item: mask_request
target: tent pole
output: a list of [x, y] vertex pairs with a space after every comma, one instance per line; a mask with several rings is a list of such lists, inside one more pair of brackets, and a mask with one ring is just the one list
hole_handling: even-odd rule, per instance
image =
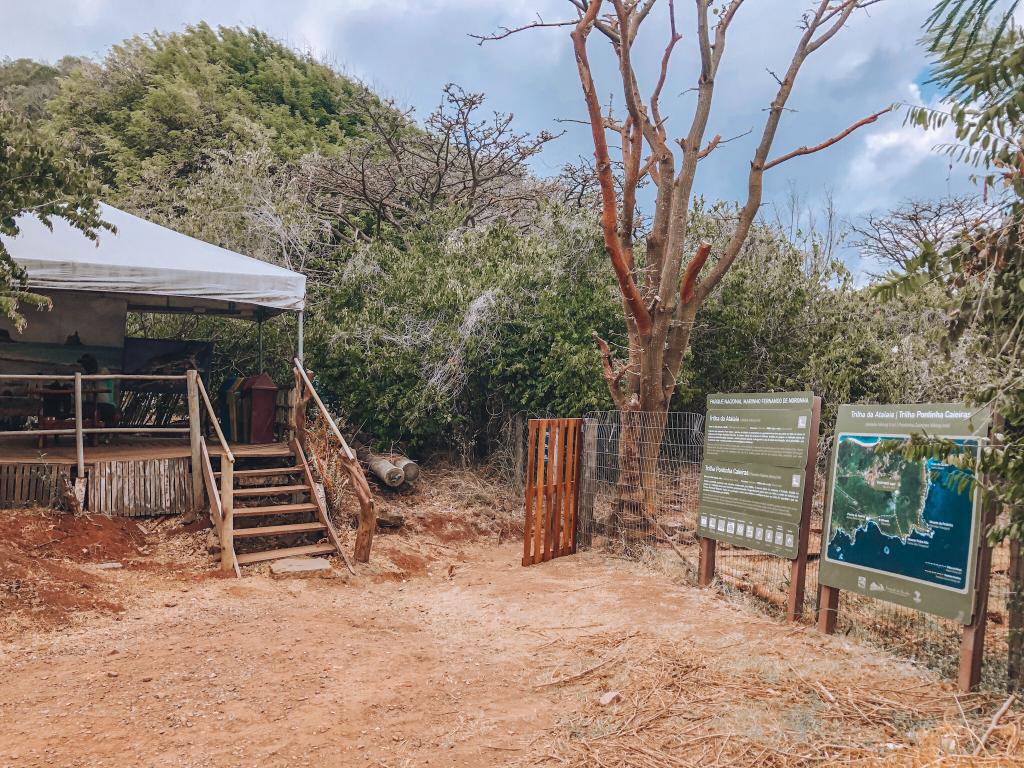
[[300, 362], [304, 362], [304, 311], [300, 310], [298, 312], [297, 335], [297, 357]]
[[263, 325], [264, 319], [261, 311], [258, 320], [258, 369], [257, 373], [262, 373], [264, 370], [264, 357], [263, 334]]

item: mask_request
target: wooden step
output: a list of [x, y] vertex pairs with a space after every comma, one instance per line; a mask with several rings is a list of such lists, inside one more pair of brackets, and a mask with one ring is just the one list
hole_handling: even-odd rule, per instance
[[305, 484], [293, 484], [295, 485], [273, 486], [263, 486], [241, 487], [234, 489], [234, 496], [270, 496], [295, 493], [309, 491], [309, 487]]
[[237, 555], [237, 562], [242, 565], [269, 560], [291, 557], [325, 554], [331, 554], [336, 552], [335, 547], [329, 543], [319, 544], [240, 554]]
[[281, 514], [286, 514], [317, 511], [317, 505], [314, 503], [299, 503], [297, 504], [288, 504], [265, 506], [243, 507], [235, 507], [233, 511], [233, 516], [237, 518], [242, 517], [263, 516]]
[[[268, 444], [233, 444], [230, 449], [237, 460], [244, 460], [254, 458], [287, 457], [295, 457], [290, 443], [270, 443]], [[219, 442], [215, 441], [209, 447], [211, 457], [221, 457], [223, 452]]]
[[[266, 477], [298, 473], [303, 471], [303, 467], [299, 466], [291, 466], [287, 467], [269, 468], [244, 470], [236, 470], [233, 474], [235, 478], [243, 477]], [[218, 471], [213, 474], [219, 477], [222, 473]]]
[[234, 528], [233, 533], [234, 538], [244, 538], [309, 533], [328, 530], [325, 524], [319, 522], [291, 524], [244, 528]]

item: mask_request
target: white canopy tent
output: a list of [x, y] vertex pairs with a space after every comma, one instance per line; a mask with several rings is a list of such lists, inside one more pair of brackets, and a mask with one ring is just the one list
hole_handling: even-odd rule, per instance
[[128, 311], [215, 314], [260, 320], [289, 310], [299, 313], [298, 352], [302, 357], [302, 315], [305, 299], [305, 275], [204, 242], [101, 203], [101, 218], [115, 227], [117, 232], [99, 231], [98, 242], [89, 239], [62, 219], [54, 219], [52, 231], [33, 216], [22, 215], [18, 220], [20, 232], [16, 237], [0, 236], [11, 255], [27, 272], [30, 288], [48, 293], [55, 291], [89, 292], [126, 300]]

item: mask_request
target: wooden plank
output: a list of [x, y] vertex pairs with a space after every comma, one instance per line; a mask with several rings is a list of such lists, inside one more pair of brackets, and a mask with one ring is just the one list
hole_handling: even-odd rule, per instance
[[308, 503], [250, 507], [239, 507], [233, 509], [233, 517], [247, 517], [297, 513], [304, 512], [314, 512], [317, 508], [315, 503]]
[[308, 492], [312, 493], [312, 489], [306, 484], [291, 484], [293, 485], [275, 486], [256, 486], [240, 488], [236, 488], [234, 493], [235, 497], [262, 496], [272, 496], [304, 492]]
[[560, 492], [556, 542], [557, 548], [554, 556], [561, 557], [567, 553], [567, 537], [569, 508], [571, 460], [570, 456], [571, 428], [571, 420], [563, 419], [562, 436], [559, 453], [559, 472], [558, 476], [561, 487]]
[[289, 524], [243, 528], [234, 528], [234, 538], [248, 538], [265, 536], [286, 535], [327, 531], [327, 527], [321, 520], [316, 522]]
[[242, 565], [264, 561], [289, 557], [328, 554], [335, 552], [334, 545], [325, 543], [266, 551], [241, 554], [237, 556], [237, 564]]
[[534, 474], [536, 458], [536, 434], [538, 425], [536, 420], [531, 419], [528, 423], [527, 454], [527, 459], [524, 506], [525, 510], [524, 519], [524, 549], [522, 563], [524, 567], [533, 563], [531, 547], [533, 534], [534, 511], [535, 505], [535, 481]]
[[[303, 472], [303, 467], [299, 465], [293, 465], [295, 466], [269, 468], [242, 470], [238, 470], [234, 472], [234, 477], [239, 478], [272, 477], [272, 476], [298, 474]], [[214, 476], [219, 476], [220, 472], [216, 472]]]
[[198, 501], [203, 493], [202, 480], [200, 474], [200, 467], [201, 459], [200, 444], [202, 440], [200, 407], [197, 380], [197, 371], [193, 369], [187, 372], [187, 393], [191, 459], [192, 473], [192, 487], [193, 499]]
[[221, 560], [222, 570], [230, 571], [235, 569], [235, 562], [242, 562], [237, 559], [234, 549], [233, 531], [234, 521], [234, 503], [233, 496], [234, 488], [233, 469], [234, 461], [232, 456], [223, 456], [221, 460], [221, 509], [222, 513], [221, 536]]
[[568, 555], [574, 551], [575, 529], [575, 513], [577, 494], [577, 458], [579, 447], [579, 419], [569, 419], [566, 448], [566, 498], [563, 524], [562, 555]]
[[544, 482], [545, 456], [544, 447], [546, 443], [547, 431], [547, 420], [538, 420], [536, 435], [537, 440], [533, 448], [535, 455], [534, 467], [535, 475], [535, 501], [534, 536], [532, 558], [534, 564], [541, 562], [541, 557], [543, 542], [544, 512], [545, 496]]
[[542, 538], [541, 561], [546, 562], [551, 559], [552, 535], [551, 519], [553, 514], [555, 455], [558, 437], [557, 420], [546, 420], [545, 440], [542, 453], [544, 467], [543, 473], [544, 504], [542, 521], [543, 527]]
[[560, 420], [554, 419], [549, 421], [549, 436], [546, 446], [545, 459], [546, 463], [545, 482], [546, 499], [545, 516], [544, 545], [542, 559], [545, 563], [552, 559], [555, 549], [555, 541], [557, 524], [558, 504], [558, 486], [557, 481], [558, 455], [560, 435]]
[[83, 422], [82, 381], [82, 374], [76, 371], [74, 382], [75, 440], [77, 467], [78, 472], [77, 479], [82, 480], [85, 474], [84, 455]]

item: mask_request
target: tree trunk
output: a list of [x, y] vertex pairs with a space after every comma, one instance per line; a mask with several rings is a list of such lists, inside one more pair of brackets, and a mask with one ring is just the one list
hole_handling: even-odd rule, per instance
[[653, 411], [635, 409], [620, 411], [621, 426], [618, 456], [620, 470], [614, 511], [612, 519], [613, 531], [618, 533], [624, 555], [638, 557], [654, 545], [656, 537], [655, 525], [660, 515], [658, 487], [658, 461], [667, 421], [667, 410], [663, 407]]

